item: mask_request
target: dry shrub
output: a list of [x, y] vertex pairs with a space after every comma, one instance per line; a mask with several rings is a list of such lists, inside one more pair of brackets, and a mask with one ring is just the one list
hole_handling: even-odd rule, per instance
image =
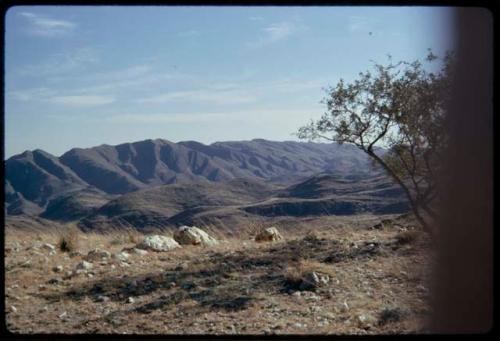
[[141, 234], [137, 231], [129, 228], [127, 228], [121, 231], [114, 232], [111, 234], [111, 238], [109, 242], [110, 245], [134, 244], [136, 244], [140, 241], [141, 237], [140, 239]]
[[385, 324], [391, 323], [398, 322], [405, 316], [406, 312], [400, 308], [394, 307], [396, 308], [387, 308], [383, 309], [379, 314], [378, 323], [379, 326], [387, 325]]
[[301, 262], [298, 262], [294, 264], [289, 266], [284, 270], [283, 277], [285, 280], [286, 286], [290, 288], [295, 289], [299, 287], [302, 281], [303, 276], [304, 272], [304, 269]]
[[251, 238], [252, 240], [263, 230], [268, 227], [273, 226], [277, 227], [277, 225], [269, 225], [269, 223], [265, 224], [263, 221], [255, 220], [247, 224], [246, 232], [247, 234], [247, 238]]
[[398, 233], [395, 237], [396, 240], [398, 244], [403, 245], [412, 243], [416, 241], [420, 235], [419, 231], [418, 231], [412, 230], [414, 231], [405, 231]]
[[68, 252], [77, 251], [77, 250], [79, 246], [80, 232], [78, 229], [72, 227], [67, 230], [61, 233], [59, 239], [58, 244], [58, 248], [63, 252]]
[[323, 263], [311, 260], [305, 260], [303, 259], [299, 261], [292, 264], [285, 269], [283, 275], [288, 287], [299, 287], [302, 281], [306, 273], [315, 272], [328, 275], [333, 278], [334, 274], [331, 267]]

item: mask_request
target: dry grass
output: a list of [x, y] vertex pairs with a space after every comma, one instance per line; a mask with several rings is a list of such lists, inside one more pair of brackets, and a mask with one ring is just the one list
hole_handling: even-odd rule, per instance
[[415, 242], [421, 236], [421, 232], [416, 230], [408, 230], [410, 231], [405, 231], [398, 233], [395, 237], [395, 238], [399, 244], [403, 245], [405, 244], [409, 244]]
[[118, 229], [113, 229], [107, 232], [106, 236], [108, 240], [108, 244], [111, 246], [127, 244], [136, 244], [140, 242], [142, 238], [142, 234], [135, 229], [129, 227], [120, 230]]
[[297, 262], [292, 263], [286, 267], [283, 273], [283, 276], [287, 282], [293, 286], [298, 286], [302, 281], [304, 277], [307, 273], [315, 272], [321, 274], [325, 274], [331, 277], [335, 277], [335, 273], [332, 267], [324, 263], [313, 260], [307, 259], [302, 259]]
[[67, 252], [78, 251], [80, 242], [80, 231], [72, 227], [67, 230], [60, 235], [59, 240], [57, 244], [59, 250], [63, 252]]
[[[64, 277], [62, 273], [54, 273], [51, 269], [60, 264], [65, 272], [74, 269], [81, 257], [70, 258], [66, 253], [51, 254], [42, 247], [35, 249], [33, 245], [56, 244], [65, 229], [57, 228], [37, 231], [5, 229], [6, 245], [12, 251], [6, 252], [6, 307], [16, 306], [16, 313], [8, 312], [6, 318], [9, 331], [26, 333], [56, 333], [215, 334], [233, 333], [254, 334], [270, 333], [285, 334], [330, 334], [397, 333], [418, 332], [427, 311], [425, 292], [418, 288], [425, 284], [426, 272], [421, 268], [428, 261], [428, 252], [421, 240], [401, 245], [393, 242], [396, 230], [367, 230], [360, 224], [350, 229], [346, 218], [340, 217], [335, 221], [329, 216], [318, 231], [305, 234], [287, 228], [286, 223], [277, 227], [287, 240], [276, 243], [257, 244], [250, 239], [251, 232], [241, 233], [246, 239], [220, 234], [216, 237], [222, 242], [214, 247], [188, 246], [169, 252], [151, 252], [143, 256], [131, 253], [128, 267], [113, 263], [93, 262], [92, 277], [80, 275], [56, 284], [47, 284], [51, 279]], [[78, 250], [83, 254], [95, 248], [117, 252], [140, 241], [143, 236], [135, 231], [112, 231], [106, 234], [77, 232]], [[328, 287], [315, 292], [320, 301], [313, 301], [284, 292], [283, 279], [297, 280], [307, 272], [312, 271], [331, 276]], [[354, 245], [360, 246], [372, 241], [388, 246], [378, 253], [364, 255], [356, 253]], [[370, 314], [382, 322], [374, 324], [370, 329], [363, 329], [356, 322], [359, 314]], [[325, 262], [326, 257], [332, 253], [336, 244], [340, 253], [347, 256], [335, 263]], [[109, 302], [97, 302], [97, 295], [109, 296]], [[204, 228], [210, 233], [216, 226], [207, 224]], [[127, 297], [134, 297], [135, 303], [126, 303]], [[138, 283], [135, 289], [128, 289], [131, 282]], [[346, 302], [348, 310], [338, 309]], [[170, 235], [172, 231], [165, 231], [158, 234]], [[264, 227], [255, 223], [256, 229]], [[66, 311], [66, 317], [59, 318]]]

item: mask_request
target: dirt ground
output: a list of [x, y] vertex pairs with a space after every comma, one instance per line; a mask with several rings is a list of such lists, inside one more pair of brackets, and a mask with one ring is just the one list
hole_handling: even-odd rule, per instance
[[[114, 253], [134, 247], [144, 236], [130, 232], [102, 234], [78, 232], [74, 237], [78, 245], [73, 247], [73, 252], [63, 252], [57, 246], [63, 232], [55, 230], [37, 231], [9, 228], [5, 232], [5, 299], [7, 328], [14, 333], [59, 333], [174, 334], [401, 334], [422, 332], [429, 312], [428, 299], [428, 280], [432, 258], [429, 240], [423, 232], [405, 223], [387, 222], [379, 228], [372, 228], [382, 217], [367, 217], [361, 223], [336, 225], [325, 220], [316, 231], [286, 233], [281, 229], [284, 238], [278, 242], [256, 243], [250, 237], [225, 239], [216, 247], [187, 246], [168, 252], [149, 251], [143, 255], [129, 250], [130, 257], [124, 261], [111, 258], [92, 262], [92, 268], [75, 275], [74, 270], [88, 252], [96, 248]], [[312, 271], [326, 280], [313, 288], [301, 287], [301, 279]], [[56, 247], [52, 252], [46, 242]]]

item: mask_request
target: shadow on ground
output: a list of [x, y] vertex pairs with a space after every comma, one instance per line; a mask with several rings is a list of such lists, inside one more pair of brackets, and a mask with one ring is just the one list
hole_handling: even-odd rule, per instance
[[105, 320], [113, 320], [119, 315], [132, 312], [148, 314], [158, 309], [166, 309], [189, 299], [196, 301], [200, 308], [210, 310], [236, 311], [247, 309], [264, 295], [275, 295], [289, 292], [294, 289], [287, 287], [287, 281], [283, 274], [285, 269], [295, 262], [306, 259], [327, 263], [335, 263], [368, 257], [391, 256], [403, 246], [396, 239], [383, 242], [366, 242], [354, 247], [343, 245], [337, 241], [310, 235], [300, 239], [276, 244], [260, 250], [255, 250], [256, 254], [250, 254], [246, 251], [237, 251], [227, 254], [212, 252], [205, 254], [205, 258], [192, 261], [188, 264], [181, 264], [173, 268], [160, 268], [154, 272], [137, 276], [109, 277], [86, 283], [57, 294], [47, 294], [40, 296], [52, 303], [67, 300], [79, 301], [88, 298], [98, 302], [104, 295], [111, 301], [124, 303], [128, 297], [140, 297], [146, 295], [153, 295], [153, 301], [139, 306], [128, 306], [124, 304], [125, 309], [112, 312], [101, 318]]

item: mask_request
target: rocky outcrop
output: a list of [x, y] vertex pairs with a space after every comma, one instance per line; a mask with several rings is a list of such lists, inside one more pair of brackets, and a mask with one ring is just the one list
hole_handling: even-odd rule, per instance
[[327, 285], [329, 283], [330, 279], [328, 275], [323, 275], [313, 271], [304, 274], [299, 288], [301, 290], [306, 290], [313, 291], [320, 287]]
[[255, 238], [255, 242], [271, 242], [278, 241], [283, 239], [282, 235], [279, 232], [276, 227], [271, 227], [263, 229]]
[[180, 245], [196, 245], [213, 246], [218, 244], [218, 241], [216, 239], [209, 235], [204, 231], [196, 227], [192, 226], [193, 227], [187, 226], [183, 226], [174, 234], [174, 238]]
[[165, 236], [157, 235], [151, 235], [145, 237], [143, 241], [135, 247], [139, 249], [151, 250], [159, 252], [166, 251], [170, 251], [180, 247], [180, 245], [173, 238]]

